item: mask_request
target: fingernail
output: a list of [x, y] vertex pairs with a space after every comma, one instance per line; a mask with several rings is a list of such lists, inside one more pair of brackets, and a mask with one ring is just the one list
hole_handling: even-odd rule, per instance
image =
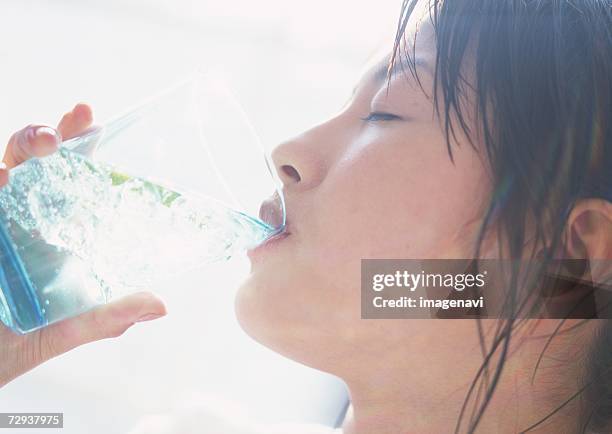
[[31, 144], [33, 140], [40, 137], [45, 135], [54, 137], [56, 143], [60, 143], [62, 139], [58, 131], [50, 127], [44, 126], [39, 126], [37, 127], [32, 127], [27, 129], [25, 135], [24, 139], [27, 144]]
[[139, 318], [138, 318], [136, 322], [141, 322], [153, 320], [159, 318], [163, 316], [162, 314], [153, 313], [149, 313], [144, 315]]
[[0, 162], [0, 170], [7, 170], [7, 166], [5, 162], [1, 161]]
[[43, 135], [51, 135], [55, 137], [59, 142], [61, 139], [57, 130], [54, 129], [46, 126], [42, 126], [34, 129], [33, 133], [32, 133], [34, 137], [39, 137]]

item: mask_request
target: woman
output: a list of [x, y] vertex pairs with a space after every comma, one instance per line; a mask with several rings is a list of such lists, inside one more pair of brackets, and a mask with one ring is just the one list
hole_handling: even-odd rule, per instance
[[[249, 253], [253, 269], [237, 295], [236, 312], [243, 329], [262, 344], [299, 362], [341, 377], [349, 387], [352, 404], [343, 426], [344, 434], [436, 433], [606, 433], [612, 431], [612, 324], [607, 320], [431, 320], [361, 320], [360, 265], [361, 258], [482, 258], [541, 259], [540, 275], [551, 258], [612, 260], [612, 9], [609, 0], [500, 1], [464, 0], [420, 2], [405, 0], [393, 52], [365, 74], [340, 114], [276, 148], [272, 157], [284, 184], [289, 221], [285, 234]], [[164, 426], [142, 427], [137, 432], [200, 432], [165, 418]]]

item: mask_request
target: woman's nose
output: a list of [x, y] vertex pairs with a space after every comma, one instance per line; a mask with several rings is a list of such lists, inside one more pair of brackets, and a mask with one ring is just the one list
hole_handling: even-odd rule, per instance
[[272, 160], [279, 176], [285, 188], [292, 189], [304, 190], [313, 188], [321, 182], [325, 175], [325, 166], [322, 155], [318, 151], [316, 147], [308, 133], [305, 133], [279, 145], [272, 151]]

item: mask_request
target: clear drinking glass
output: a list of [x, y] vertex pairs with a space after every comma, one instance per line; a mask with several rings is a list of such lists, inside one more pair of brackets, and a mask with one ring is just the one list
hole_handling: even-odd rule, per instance
[[[113, 296], [146, 287], [152, 282], [210, 262], [226, 259], [236, 252], [256, 246], [285, 229], [285, 207], [279, 180], [242, 109], [219, 75], [199, 73], [137, 107], [77, 137], [62, 143], [59, 150], [51, 156], [31, 159], [11, 171], [10, 184], [0, 190], [0, 319], [15, 332], [26, 333], [109, 301]], [[260, 219], [259, 207], [265, 198], [271, 205]]]

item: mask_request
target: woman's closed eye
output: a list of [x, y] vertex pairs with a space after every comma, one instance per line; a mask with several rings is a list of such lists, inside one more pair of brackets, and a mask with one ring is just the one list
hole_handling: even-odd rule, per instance
[[388, 121], [401, 120], [402, 118], [400, 116], [393, 114], [385, 112], [371, 112], [365, 117], [360, 119], [367, 122], [381, 122]]

